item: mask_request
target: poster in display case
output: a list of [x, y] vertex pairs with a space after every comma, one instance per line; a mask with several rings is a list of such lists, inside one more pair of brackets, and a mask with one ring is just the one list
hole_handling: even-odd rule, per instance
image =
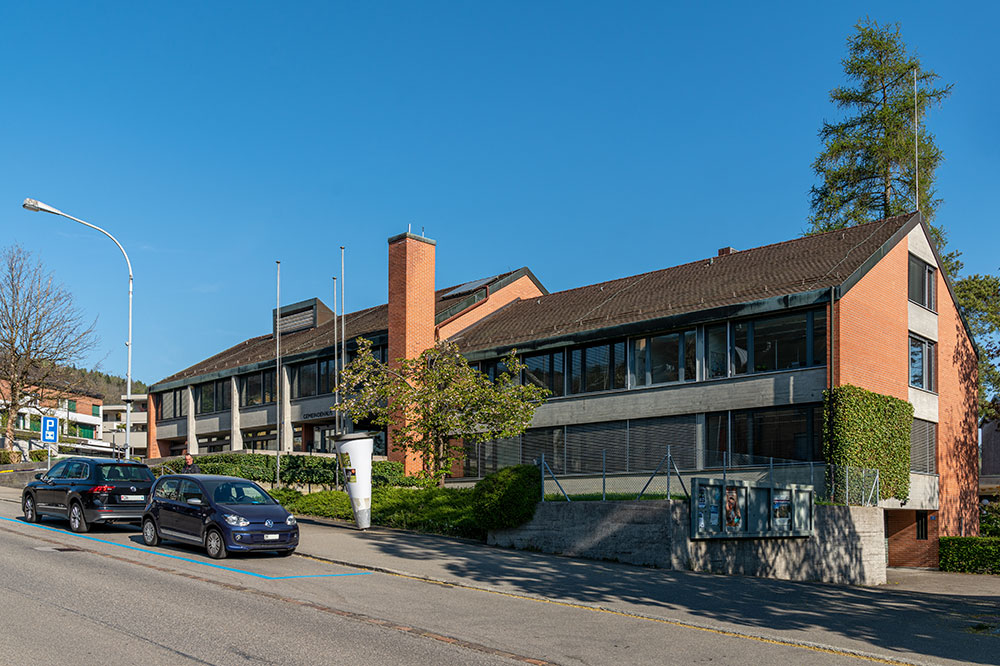
[[814, 508], [814, 486], [791, 484], [771, 484], [730, 479], [726, 480], [695, 478], [692, 482], [691, 507], [691, 535], [693, 539], [793, 537], [810, 536], [812, 532]]

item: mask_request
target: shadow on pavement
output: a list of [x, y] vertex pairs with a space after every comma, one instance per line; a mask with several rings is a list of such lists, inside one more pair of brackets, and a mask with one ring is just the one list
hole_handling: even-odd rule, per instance
[[364, 533], [363, 537], [385, 555], [410, 561], [433, 560], [453, 575], [482, 587], [509, 588], [528, 595], [587, 603], [656, 616], [687, 616], [691, 621], [709, 624], [729, 623], [746, 628], [796, 633], [799, 640], [826, 643], [819, 630], [886, 651], [911, 653], [972, 663], [997, 664], [1000, 636], [974, 632], [973, 626], [980, 625], [979, 629], [1000, 624], [1000, 598], [951, 595], [931, 595], [881, 588], [868, 588], [651, 569], [613, 563], [582, 560], [489, 547], [429, 535], [379, 532]]

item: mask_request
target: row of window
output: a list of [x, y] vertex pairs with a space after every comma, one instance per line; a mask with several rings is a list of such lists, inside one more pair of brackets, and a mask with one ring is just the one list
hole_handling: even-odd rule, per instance
[[[291, 399], [302, 398], [331, 393], [334, 389], [334, 361], [331, 357], [289, 365]], [[239, 407], [249, 407], [275, 403], [277, 396], [275, 381], [275, 372], [272, 368], [238, 376]], [[231, 385], [229, 377], [215, 381], [199, 384], [193, 387], [196, 415], [229, 410], [232, 405]], [[161, 393], [156, 419], [180, 418], [187, 415], [187, 407], [183, 388]], [[380, 362], [386, 362], [387, 350], [385, 345], [373, 347], [373, 356]], [[353, 354], [349, 353], [347, 359], [348, 364], [352, 360]]]
[[[465, 476], [484, 476], [501, 468], [521, 464], [539, 465], [543, 454], [547, 465], [554, 474], [590, 474], [632, 472], [651, 472], [662, 466], [669, 445], [673, 463], [681, 472], [726, 466], [758, 466], [789, 461], [822, 462], [822, 404], [811, 404], [638, 419], [528, 429], [519, 437], [482, 443], [470, 447], [465, 463]], [[936, 424], [914, 419], [911, 435], [911, 471], [935, 474]]]
[[[522, 359], [525, 369], [522, 381], [546, 388], [555, 396], [699, 380], [699, 333], [702, 338], [703, 380], [763, 372], [820, 366], [826, 364], [826, 310], [816, 310], [721, 324], [639, 338], [526, 355]], [[493, 380], [504, 369], [500, 360], [482, 362], [479, 368]]]

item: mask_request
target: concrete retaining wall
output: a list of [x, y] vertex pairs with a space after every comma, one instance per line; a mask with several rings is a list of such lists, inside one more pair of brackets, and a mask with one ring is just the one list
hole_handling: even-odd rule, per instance
[[886, 558], [882, 509], [877, 508], [816, 506], [815, 534], [808, 538], [690, 540], [689, 503], [678, 501], [643, 501], [639, 502], [540, 502], [533, 520], [517, 529], [489, 532], [488, 543], [495, 545], [662, 568], [863, 585], [877, 585], [885, 582]]

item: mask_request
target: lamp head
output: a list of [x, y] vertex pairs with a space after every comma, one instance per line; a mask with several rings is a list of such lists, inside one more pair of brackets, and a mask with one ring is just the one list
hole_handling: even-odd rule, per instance
[[29, 198], [26, 198], [21, 206], [27, 210], [38, 212], [46, 212], [54, 214], [62, 214], [58, 210], [37, 200]]

